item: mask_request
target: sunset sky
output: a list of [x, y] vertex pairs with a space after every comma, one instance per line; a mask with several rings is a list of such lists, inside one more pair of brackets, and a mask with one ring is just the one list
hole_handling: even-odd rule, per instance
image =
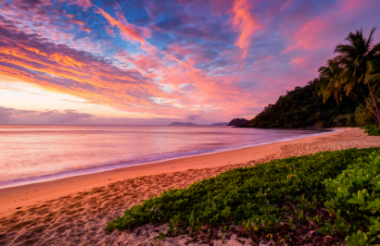
[[[317, 69], [333, 56], [334, 47], [339, 43], [344, 43], [349, 32], [362, 28], [367, 37], [371, 28], [380, 27], [380, 0], [156, 0], [0, 0], [0, 124], [167, 124], [174, 121], [188, 121], [205, 124], [230, 120], [235, 117], [251, 118], [258, 113], [269, 103], [274, 103], [279, 97], [296, 86], [303, 86], [317, 76]], [[375, 41], [380, 42], [380, 29], [375, 34]]]

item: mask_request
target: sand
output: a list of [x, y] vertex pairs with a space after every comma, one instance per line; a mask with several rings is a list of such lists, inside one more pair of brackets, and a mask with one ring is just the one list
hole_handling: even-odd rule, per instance
[[[0, 245], [151, 245], [153, 238], [158, 235], [158, 231], [165, 231], [166, 225], [156, 227], [149, 225], [137, 228], [133, 231], [114, 232], [104, 232], [103, 229], [107, 222], [122, 214], [124, 210], [152, 196], [172, 188], [185, 188], [195, 181], [216, 175], [231, 168], [242, 166], [250, 166], [256, 163], [285, 157], [307, 155], [322, 151], [331, 151], [356, 147], [361, 148], [376, 147], [380, 145], [380, 137], [369, 137], [365, 135], [363, 130], [355, 128], [344, 128], [336, 132], [294, 140], [269, 144], [241, 149], [179, 159], [86, 175], [4, 189], [0, 189]], [[160, 245], [200, 245], [186, 235], [162, 240]], [[219, 240], [215, 245], [241, 245], [246, 243], [233, 235], [228, 239]]]

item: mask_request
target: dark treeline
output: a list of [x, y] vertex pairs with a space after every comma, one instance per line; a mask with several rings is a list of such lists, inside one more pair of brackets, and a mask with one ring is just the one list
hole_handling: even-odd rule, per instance
[[318, 95], [317, 86], [319, 79], [315, 79], [309, 82], [305, 87], [296, 87], [293, 91], [288, 91], [285, 96], [280, 96], [275, 104], [270, 104], [260, 113], [246, 124], [247, 127], [278, 128], [300, 128], [312, 126], [321, 127], [357, 126], [368, 125], [374, 123], [370, 116], [351, 97], [344, 96], [338, 105], [335, 99], [331, 97], [323, 104], [323, 97]]

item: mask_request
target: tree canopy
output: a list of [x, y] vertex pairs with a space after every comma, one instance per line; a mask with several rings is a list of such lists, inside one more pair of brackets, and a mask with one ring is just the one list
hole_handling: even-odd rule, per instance
[[354, 100], [342, 94], [342, 99], [338, 105], [332, 97], [326, 99], [325, 104], [322, 96], [318, 94], [317, 86], [320, 82], [320, 79], [315, 79], [309, 82], [305, 87], [296, 87], [293, 91], [288, 91], [286, 95], [280, 96], [275, 104], [270, 104], [260, 113], [245, 126], [250, 127], [275, 128], [302, 128], [311, 126], [324, 127], [347, 126], [356, 126], [355, 119], [355, 112], [357, 105]]

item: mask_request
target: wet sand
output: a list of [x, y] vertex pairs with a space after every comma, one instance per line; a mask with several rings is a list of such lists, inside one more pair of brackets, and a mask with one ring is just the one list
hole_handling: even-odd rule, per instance
[[[241, 149], [185, 158], [114, 170], [34, 184], [2, 189], [0, 191], [0, 245], [151, 245], [154, 236], [158, 235], [157, 229], [150, 225], [136, 229], [132, 232], [103, 232], [106, 223], [121, 214], [124, 210], [152, 196], [172, 188], [185, 188], [194, 182], [210, 177], [234, 167], [249, 166], [274, 159], [312, 154], [318, 152], [351, 148], [355, 147], [359, 148], [376, 147], [380, 145], [380, 137], [369, 137], [364, 134], [364, 130], [353, 128], [345, 128], [340, 131], [283, 142], [269, 144]], [[176, 238], [165, 239], [160, 245], [191, 245], [189, 237], [180, 236]], [[221, 241], [219, 245], [241, 245], [242, 243], [232, 236], [229, 240]]]

